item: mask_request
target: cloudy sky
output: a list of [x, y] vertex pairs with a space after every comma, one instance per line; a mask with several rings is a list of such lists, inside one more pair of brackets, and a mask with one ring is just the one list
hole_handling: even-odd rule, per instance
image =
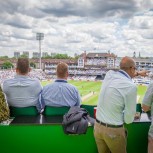
[[132, 56], [135, 50], [137, 57], [140, 51], [141, 56], [153, 56], [153, 0], [0, 0], [0, 56], [8, 55], [12, 58], [14, 51], [29, 51], [30, 53], [39, 51], [39, 44], [37, 39], [36, 41], [36, 33], [44, 33], [44, 39], [41, 44], [42, 48], [42, 52], [47, 52], [66, 53], [72, 57], [75, 53], [80, 54], [85, 51], [87, 52], [97, 52], [101, 53], [110, 51], [118, 56]]

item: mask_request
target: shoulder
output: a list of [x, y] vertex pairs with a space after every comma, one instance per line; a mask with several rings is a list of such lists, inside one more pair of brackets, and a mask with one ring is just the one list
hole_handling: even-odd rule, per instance
[[149, 85], [151, 87], [153, 87], [153, 82], [151, 81]]
[[26, 80], [24, 81], [28, 83], [26, 84], [30, 84], [31, 87], [35, 87], [42, 88], [41, 82], [37, 79], [29, 78]]
[[26, 80], [29, 81], [36, 83], [40, 83], [40, 80], [36, 78], [30, 78], [30, 77]]
[[13, 81], [15, 79], [13, 78], [9, 79], [5, 79], [4, 81], [5, 83], [11, 81]]
[[10, 78], [12, 79], [8, 79], [4, 80], [3, 85], [9, 84], [9, 83], [14, 81], [14, 78]]
[[77, 87], [69, 83], [67, 83], [67, 86], [72, 89], [76, 91], [78, 91], [78, 89], [76, 88]]
[[116, 78], [117, 72], [113, 70], [109, 70], [106, 74], [105, 79]]
[[111, 70], [109, 70], [106, 74], [106, 76], [112, 74], [116, 72], [112, 70]]
[[54, 81], [53, 83], [45, 85], [44, 87], [43, 85], [43, 91], [46, 90], [53, 88], [54, 88]]
[[147, 92], [148, 91], [152, 92], [153, 88], [153, 82], [152, 82], [148, 85], [147, 89], [148, 88]]

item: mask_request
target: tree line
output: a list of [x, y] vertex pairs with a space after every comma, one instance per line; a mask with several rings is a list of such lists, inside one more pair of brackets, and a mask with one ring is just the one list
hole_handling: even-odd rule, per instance
[[[14, 66], [12, 62], [10, 62], [10, 59], [17, 59], [14, 57], [10, 58], [7, 56], [0, 56], [0, 60], [2, 60], [5, 62], [1, 65], [1, 69], [9, 69], [14, 68]], [[47, 55], [49, 56], [42, 57], [42, 59], [77, 59], [80, 57], [77, 55], [74, 57], [69, 56], [66, 54], [56, 54], [52, 56]], [[30, 67], [36, 68], [36, 64], [34, 62], [30, 62]], [[27, 58], [27, 55], [23, 54], [19, 56], [21, 57], [19, 58]], [[34, 59], [33, 57], [32, 59]]]

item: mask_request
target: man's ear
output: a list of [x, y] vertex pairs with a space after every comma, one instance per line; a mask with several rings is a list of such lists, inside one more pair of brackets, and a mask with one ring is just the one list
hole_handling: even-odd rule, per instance
[[15, 70], [16, 70], [16, 73], [20, 72], [19, 71], [17, 67]]
[[68, 70], [66, 74], [67, 74], [67, 78], [69, 75]]

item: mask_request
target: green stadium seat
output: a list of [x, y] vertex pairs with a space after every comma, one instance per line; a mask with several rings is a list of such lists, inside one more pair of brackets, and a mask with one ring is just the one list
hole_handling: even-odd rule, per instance
[[94, 118], [94, 107], [97, 107], [97, 105], [83, 105], [85, 104], [81, 105], [81, 108], [85, 108], [88, 112], [90, 116]]
[[63, 115], [69, 111], [70, 107], [66, 106], [59, 107], [49, 106], [45, 106], [43, 114], [46, 116], [52, 116], [59, 115]]
[[142, 113], [141, 103], [137, 103], [136, 106], [136, 112], [138, 112]]
[[37, 116], [39, 113], [36, 107], [35, 106], [25, 107], [14, 107], [10, 106], [9, 109], [10, 107], [10, 115], [11, 117], [22, 116]]

